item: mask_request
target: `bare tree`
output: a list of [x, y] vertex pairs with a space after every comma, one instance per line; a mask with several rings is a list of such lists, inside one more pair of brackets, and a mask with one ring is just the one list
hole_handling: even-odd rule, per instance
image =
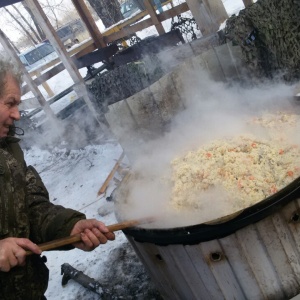
[[33, 34], [35, 35], [36, 39], [40, 42], [42, 41], [40, 37], [36, 31], [27, 20], [15, 5], [12, 5], [12, 6], [20, 16], [22, 19], [27, 25], [30, 29]]
[[22, 1], [21, 3], [26, 10], [30, 16], [34, 24], [41, 39], [41, 40], [45, 40], [46, 38], [46, 36], [42, 29], [38, 23], [33, 13], [29, 7], [27, 5], [26, 1]]
[[26, 35], [34, 44], [38, 44], [38, 42], [32, 37], [30, 33], [17, 18], [5, 7], [4, 8], [4, 9], [17, 23], [22, 29]]
[[119, 0], [88, 0], [88, 1], [98, 15], [101, 20], [106, 28], [110, 27], [124, 18], [121, 12], [120, 5], [118, 1]]
[[[70, 10], [70, 6], [66, 6], [66, 1], [62, 0], [55, 0], [57, 1], [49, 0], [43, 0], [43, 2], [41, 2], [41, 5], [45, 11], [49, 19], [54, 27], [57, 28], [60, 26], [62, 15], [64, 15], [68, 14], [68, 15], [72, 14], [72, 11]], [[74, 7], [73, 11], [76, 11]]]

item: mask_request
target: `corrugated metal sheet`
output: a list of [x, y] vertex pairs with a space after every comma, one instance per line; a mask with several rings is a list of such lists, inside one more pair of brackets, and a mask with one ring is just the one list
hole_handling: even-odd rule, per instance
[[178, 245], [160, 246], [153, 244], [136, 242], [132, 237], [127, 236], [129, 240], [147, 268], [164, 296], [168, 299], [192, 300], [207, 299], [223, 299], [227, 300], [238, 299], [260, 300], [269, 299], [279, 300], [292, 298], [300, 292], [300, 254], [299, 243], [300, 239], [299, 228], [300, 224], [299, 220], [293, 220], [294, 213], [299, 211], [300, 199], [296, 199], [285, 206], [281, 210], [254, 224], [249, 225], [224, 238], [200, 243], [196, 245]]

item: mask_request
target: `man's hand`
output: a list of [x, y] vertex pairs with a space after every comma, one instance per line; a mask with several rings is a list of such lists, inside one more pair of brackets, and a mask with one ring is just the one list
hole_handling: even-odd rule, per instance
[[0, 271], [4, 272], [8, 272], [12, 268], [16, 266], [24, 266], [26, 258], [26, 250], [30, 250], [36, 254], [40, 255], [42, 251], [39, 247], [28, 239], [24, 238], [16, 238], [10, 237], [12, 238], [8, 238], [0, 240]]
[[94, 219], [90, 219], [88, 220], [81, 220], [76, 223], [73, 228], [70, 235], [81, 234], [81, 242], [73, 244], [75, 247], [85, 251], [90, 251], [94, 249], [101, 244], [105, 244], [109, 240], [115, 240], [115, 235], [107, 229], [107, 227], [101, 222]]

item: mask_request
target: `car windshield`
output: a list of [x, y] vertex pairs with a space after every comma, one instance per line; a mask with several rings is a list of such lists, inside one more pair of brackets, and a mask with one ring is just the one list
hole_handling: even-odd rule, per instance
[[44, 44], [37, 48], [36, 48], [24, 55], [29, 65], [31, 65], [42, 59], [53, 52], [54, 52], [54, 48], [49, 44]]
[[70, 25], [63, 27], [59, 29], [56, 31], [59, 37], [62, 38], [68, 35], [71, 35], [72, 34], [72, 30]]
[[121, 10], [122, 14], [123, 14], [130, 10], [130, 5], [128, 3], [124, 3], [123, 5], [122, 3]]

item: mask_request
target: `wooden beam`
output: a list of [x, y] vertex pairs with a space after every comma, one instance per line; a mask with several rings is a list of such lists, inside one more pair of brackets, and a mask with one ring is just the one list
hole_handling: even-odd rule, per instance
[[[53, 97], [54, 95], [54, 94], [47, 82], [47, 80], [46, 80], [42, 82], [42, 85], [45, 90], [47, 93], [49, 97]], [[37, 75], [38, 79], [41, 75], [41, 73], [38, 72]]]
[[107, 126], [103, 122], [100, 115], [96, 111], [94, 106], [89, 97], [86, 85], [76, 66], [73, 61], [69, 56], [62, 42], [58, 36], [39, 3], [38, 0], [24, 0], [35, 15], [38, 22], [60, 58], [70, 76], [74, 82], [74, 90], [79, 98], [82, 97], [87, 105], [92, 114], [99, 124], [103, 129], [103, 130], [107, 130]]
[[102, 48], [106, 46], [105, 41], [104, 43], [103, 37], [94, 20], [86, 5], [83, 0], [72, 0], [73, 3], [81, 18], [85, 24], [93, 40], [97, 47], [98, 48]]
[[[39, 86], [39, 85], [43, 84], [43, 82], [53, 77], [65, 69], [63, 63], [56, 64], [61, 60], [59, 59], [55, 59], [49, 63], [44, 65], [40, 68], [31, 72], [30, 73], [31, 77], [36, 76], [38, 77], [33, 80], [35, 84]], [[96, 49], [96, 45], [92, 41], [88, 41], [85, 45], [87, 45], [86, 48], [80, 47], [81, 51], [80, 51], [76, 53], [72, 57], [72, 59], [78, 58], [86, 54], [91, 52]], [[26, 85], [22, 87], [22, 96], [30, 91], [29, 87]], [[49, 69], [52, 65], [57, 65], [52, 68], [46, 72], [40, 75], [39, 75], [43, 69], [44, 70]], [[70, 50], [69, 54], [73, 52], [71, 51]]]
[[[94, 44], [92, 40], [90, 40], [80, 46], [70, 51], [68, 51], [68, 55], [72, 57], [73, 55], [77, 58], [79, 58], [81, 56], [93, 51], [93, 50], [97, 49], [96, 45]], [[61, 62], [60, 58], [57, 58], [45, 64], [40, 67], [28, 72], [32, 75], [30, 76], [36, 76], [37, 74], [37, 72], [41, 72], [44, 70], [48, 69], [53, 66]]]
[[[34, 79], [33, 82], [38, 86], [42, 84], [49, 79], [58, 74], [64, 70], [65, 70], [65, 66], [61, 63], [56, 66], [52, 68], [48, 71], [47, 72], [42, 74]], [[28, 85], [24, 85], [26, 86], [22, 86], [22, 95], [26, 94], [26, 93], [30, 92], [30, 89]]]
[[155, 26], [157, 31], [158, 31], [159, 35], [161, 35], [165, 33], [165, 32], [164, 28], [159, 20], [155, 10], [154, 9], [152, 5], [149, 0], [144, 0], [144, 3], [147, 10], [149, 14], [154, 26]]
[[[124, 22], [115, 26], [119, 27], [119, 31], [114, 30], [114, 28], [111, 28], [105, 32], [102, 32], [106, 43], [110, 43], [116, 40], [121, 39], [136, 32], [146, 28], [153, 25], [152, 19], [148, 19], [131, 26], [127, 26], [133, 23], [137, 20], [142, 18], [147, 15], [147, 11], [143, 11], [135, 16], [131, 19]], [[94, 40], [88, 40], [79, 46], [67, 52], [69, 56], [75, 54], [74, 57], [78, 58], [97, 49], [97, 47], [93, 41]], [[189, 10], [189, 8], [186, 3], [183, 3], [177, 6], [176, 6], [169, 10], [165, 11], [161, 14], [157, 16], [161, 23], [162, 22], [168, 19], [176, 16]], [[59, 64], [48, 71], [44, 73], [38, 78], [34, 79], [34, 81], [37, 85], [41, 85], [43, 81], [47, 80], [56, 75], [60, 72], [64, 70], [63, 64]], [[36, 76], [37, 72], [41, 72], [59, 63], [60, 59], [58, 58], [52, 61], [33, 71], [30, 71], [31, 76]], [[22, 89], [22, 94], [29, 92], [29, 88], [25, 85]]]
[[[131, 35], [137, 32], [153, 25], [154, 25], [152, 19], [150, 18], [148, 19], [147, 19], [127, 27], [122, 28], [119, 32], [115, 32], [109, 35], [104, 37], [106, 43], [110, 43], [114, 41], [125, 37], [129, 35]], [[157, 15], [158, 21], [162, 22], [168, 19], [176, 16], [187, 11], [189, 11], [189, 6], [185, 3], [183, 3], [169, 10], [164, 12], [161, 14]]]

